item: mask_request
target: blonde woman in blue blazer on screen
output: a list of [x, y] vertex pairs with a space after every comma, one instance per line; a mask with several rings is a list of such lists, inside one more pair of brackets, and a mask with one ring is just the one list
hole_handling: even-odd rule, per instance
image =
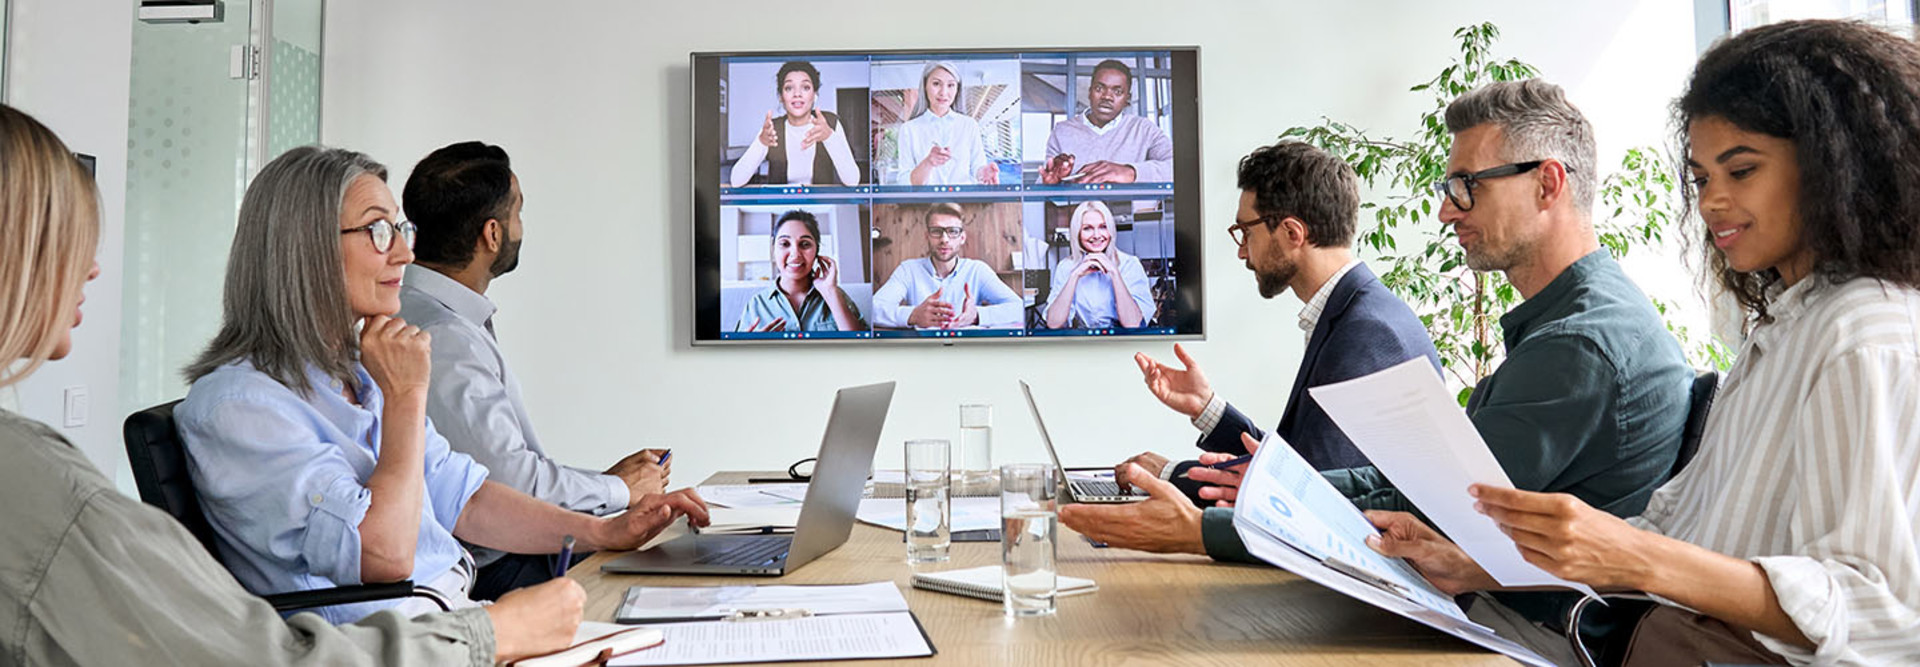
[[962, 89], [957, 69], [952, 63], [934, 62], [926, 65], [921, 78], [921, 94], [915, 102], [913, 115], [897, 129], [898, 162], [901, 172], [894, 180], [894, 184], [929, 185], [947, 185], [998, 184], [998, 168], [986, 158], [978, 121], [954, 106], [961, 100]]
[[783, 113], [779, 119], [769, 110], [759, 132], [748, 149], [731, 170], [730, 183], [734, 188], [749, 185], [763, 161], [769, 165], [763, 185], [809, 184], [816, 185], [857, 185], [860, 180], [860, 170], [851, 152], [846, 133], [837, 115], [816, 108], [821, 73], [810, 62], [792, 61], [782, 65], [776, 76], [776, 89]]
[[1046, 328], [1132, 328], [1146, 325], [1156, 313], [1148, 279], [1140, 259], [1117, 250], [1112, 213], [1108, 206], [1098, 201], [1086, 201], [1076, 207], [1072, 215], [1068, 236], [1072, 253], [1055, 267], [1052, 273], [1050, 297], [1045, 313]]
[[769, 256], [776, 272], [775, 285], [757, 293], [746, 305], [736, 323], [735, 332], [813, 331], [864, 331], [869, 328], [859, 309], [838, 285], [839, 267], [837, 260], [820, 254], [821, 237], [817, 218], [809, 212], [797, 209], [785, 212], [775, 224]]

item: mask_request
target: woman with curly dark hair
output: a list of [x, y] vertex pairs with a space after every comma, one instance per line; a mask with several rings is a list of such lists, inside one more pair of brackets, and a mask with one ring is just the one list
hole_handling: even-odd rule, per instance
[[[1656, 492], [1642, 516], [1622, 520], [1567, 496], [1474, 486], [1479, 508], [1512, 536], [1525, 559], [1560, 577], [1604, 589], [1645, 591], [1659, 601], [1618, 644], [1624, 664], [1698, 664], [1703, 661], [1784, 664], [1886, 664], [1912, 661], [1920, 652], [1920, 334], [1920, 46], [1858, 22], [1802, 21], [1756, 28], [1720, 43], [1702, 57], [1676, 109], [1691, 184], [1686, 201], [1700, 213], [1714, 277], [1752, 316], [1749, 336], [1712, 409], [1698, 453], [1686, 468]], [[1436, 585], [1453, 592], [1490, 588], [1496, 584], [1461, 551], [1407, 514], [1374, 514], [1384, 532], [1375, 548], [1412, 560]]]

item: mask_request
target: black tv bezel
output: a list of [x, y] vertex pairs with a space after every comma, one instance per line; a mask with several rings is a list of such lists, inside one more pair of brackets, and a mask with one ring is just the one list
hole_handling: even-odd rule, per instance
[[[689, 66], [693, 242], [691, 264], [693, 290], [690, 341], [693, 346], [748, 346], [827, 347], [882, 344], [937, 345], [1036, 342], [1143, 341], [1189, 341], [1206, 339], [1204, 236], [1205, 220], [1201, 175], [1203, 140], [1200, 121], [1199, 45], [1154, 45], [1144, 46], [970, 48], [707, 51], [689, 53]], [[1109, 335], [1074, 334], [999, 336], [940, 336], [726, 339], [722, 336], [719, 215], [722, 185], [710, 176], [721, 172], [721, 152], [702, 148], [726, 145], [724, 116], [713, 112], [721, 107], [720, 87], [700, 84], [719, 80], [719, 68], [726, 59], [780, 57], [803, 60], [815, 57], [1066, 54], [1140, 53], [1156, 51], [1170, 53], [1173, 71], [1173, 138], [1175, 150], [1172, 200], [1177, 221], [1174, 229], [1176, 289], [1181, 303], [1188, 305], [1172, 333], [1131, 333], [1122, 328]], [[1180, 142], [1182, 136], [1192, 137], [1187, 144]]]

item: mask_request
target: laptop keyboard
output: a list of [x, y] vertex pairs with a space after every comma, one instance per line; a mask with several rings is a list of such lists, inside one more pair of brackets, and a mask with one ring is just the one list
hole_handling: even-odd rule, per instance
[[694, 563], [733, 566], [754, 566], [767, 564], [786, 556], [792, 542], [789, 536], [770, 536], [739, 541], [733, 547], [721, 552], [711, 553], [697, 558]]
[[1129, 496], [1128, 492], [1122, 490], [1116, 482], [1104, 480], [1072, 480], [1070, 483], [1075, 494], [1079, 496]]

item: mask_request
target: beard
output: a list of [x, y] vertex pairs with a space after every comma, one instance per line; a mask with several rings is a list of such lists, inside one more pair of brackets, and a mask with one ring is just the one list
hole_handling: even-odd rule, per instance
[[1283, 293], [1289, 289], [1291, 280], [1296, 274], [1298, 269], [1297, 264], [1276, 254], [1274, 258], [1275, 266], [1270, 270], [1264, 271], [1258, 268], [1254, 268], [1257, 285], [1260, 293], [1263, 298], [1271, 299]]
[[522, 240], [512, 240], [503, 245], [500, 252], [490, 266], [489, 271], [492, 277], [499, 277], [514, 270], [518, 265]]

